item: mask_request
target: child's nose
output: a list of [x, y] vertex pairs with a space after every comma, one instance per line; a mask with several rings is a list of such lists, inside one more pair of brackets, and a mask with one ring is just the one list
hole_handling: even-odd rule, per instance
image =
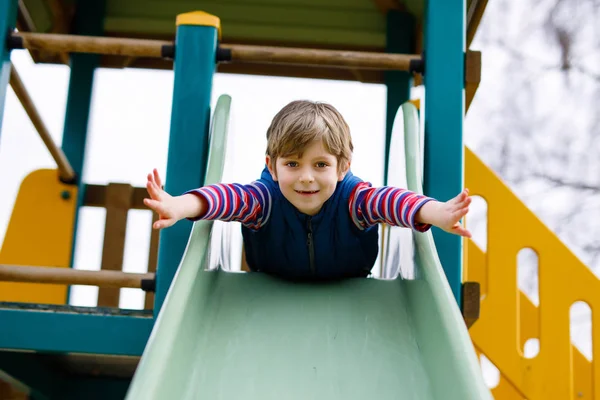
[[310, 183], [314, 181], [314, 178], [310, 172], [306, 171], [307, 172], [303, 172], [300, 176], [300, 181], [303, 183]]

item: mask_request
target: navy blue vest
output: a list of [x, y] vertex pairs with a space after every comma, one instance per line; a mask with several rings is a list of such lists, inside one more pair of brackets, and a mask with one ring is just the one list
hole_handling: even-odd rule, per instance
[[269, 219], [266, 224], [256, 231], [242, 226], [242, 232], [247, 262], [251, 270], [263, 272], [294, 280], [327, 280], [354, 277], [366, 277], [370, 272], [378, 255], [378, 226], [376, 225], [365, 230], [358, 229], [352, 221], [349, 210], [349, 198], [354, 188], [361, 180], [350, 172], [339, 182], [333, 195], [325, 203], [317, 215], [309, 216], [298, 211], [282, 194], [277, 183], [272, 178], [266, 167], [258, 180], [266, 185], [272, 197], [272, 206]]

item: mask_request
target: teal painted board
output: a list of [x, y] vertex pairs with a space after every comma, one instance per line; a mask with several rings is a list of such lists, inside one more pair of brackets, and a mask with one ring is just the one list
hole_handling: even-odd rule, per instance
[[18, 0], [0, 0], [0, 135], [2, 130], [2, 123], [4, 112], [7, 88], [9, 83], [11, 67], [10, 58], [10, 51], [6, 46], [6, 40], [8, 33], [15, 29]]
[[[210, 253], [219, 252], [218, 246], [209, 249], [212, 222], [195, 222], [183, 259], [156, 323], [129, 390], [127, 399], [225, 399], [234, 398], [257, 399], [361, 399], [365, 398], [471, 400], [492, 399], [484, 384], [477, 359], [466, 328], [441, 268], [430, 233], [417, 235], [417, 271], [413, 280], [398, 279], [394, 280], [355, 279], [326, 284], [301, 284], [288, 282], [257, 273], [229, 273], [212, 270]], [[206, 183], [220, 182], [225, 154], [215, 151], [210, 154]], [[211, 149], [224, 148], [225, 134], [213, 135]], [[419, 158], [407, 157], [418, 166]], [[406, 123], [415, 123], [416, 119], [407, 119]]]
[[[208, 145], [212, 83], [216, 65], [217, 31], [214, 27], [200, 26], [178, 26], [174, 67], [174, 83], [165, 190], [172, 195], [179, 195], [187, 191], [203, 185], [205, 176]], [[184, 220], [161, 232], [159, 244], [157, 272], [157, 285], [154, 308], [156, 314], [159, 312], [183, 254], [192, 226], [190, 221]]]
[[154, 320], [151, 316], [146, 317], [111, 315], [99, 315], [70, 312], [35, 311], [12, 309], [0, 309], [0, 349], [29, 350], [47, 352], [66, 352], [107, 354], [140, 356], [151, 333]]
[[[83, 204], [85, 193], [82, 183], [89, 121], [92, 102], [92, 96], [95, 70], [100, 61], [100, 55], [90, 54], [72, 53], [70, 57], [70, 74], [63, 131], [62, 145], [61, 146], [66, 157], [76, 174], [74, 183], [79, 187], [74, 223], [70, 267], [73, 268], [77, 243], [77, 236], [79, 217], [79, 211]], [[86, 7], [78, 7], [75, 14], [73, 28], [75, 34], [95, 36], [103, 36], [103, 17], [105, 10], [105, 0], [98, 0], [86, 3]], [[67, 293], [67, 303], [70, 303], [71, 287], [69, 286]]]
[[[401, 105], [410, 99], [411, 90], [413, 83], [412, 74], [406, 71], [384, 71], [384, 78], [387, 89], [386, 110], [386, 133], [384, 167], [384, 182], [387, 182], [390, 144], [392, 133], [393, 124], [397, 111]], [[387, 13], [386, 50], [387, 53], [409, 54], [414, 54], [415, 32], [415, 19], [410, 13], [392, 10]]]
[[[464, 146], [463, 139], [464, 93], [465, 15], [465, 0], [427, 0], [425, 35], [425, 60], [426, 66], [424, 79], [425, 87], [425, 152], [424, 193], [441, 201], [447, 201], [460, 193], [464, 184]], [[460, 307], [462, 278], [462, 238], [448, 235], [437, 228], [433, 228], [433, 234], [440, 259], [456, 301]]]
[[[88, 54], [72, 53], [70, 57], [70, 74], [64, 128], [63, 132], [62, 149], [77, 175], [77, 184], [81, 183], [82, 175], [85, 159], [85, 154], [94, 78], [94, 72], [100, 61], [100, 56], [95, 54]], [[82, 35], [103, 36], [103, 18], [105, 7], [105, 0], [99, 0], [87, 3], [85, 7], [77, 7], [74, 20], [74, 34]]]

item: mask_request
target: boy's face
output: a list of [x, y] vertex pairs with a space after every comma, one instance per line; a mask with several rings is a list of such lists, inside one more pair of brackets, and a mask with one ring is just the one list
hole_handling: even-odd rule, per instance
[[305, 148], [301, 158], [297, 156], [281, 157], [277, 159], [275, 164], [267, 155], [267, 165], [274, 180], [278, 182], [282, 194], [301, 212], [308, 215], [315, 215], [319, 212], [323, 205], [332, 195], [336, 188], [337, 182], [343, 179], [349, 168], [349, 163], [339, 172], [337, 158], [333, 155], [328, 153], [321, 140], [312, 143]]

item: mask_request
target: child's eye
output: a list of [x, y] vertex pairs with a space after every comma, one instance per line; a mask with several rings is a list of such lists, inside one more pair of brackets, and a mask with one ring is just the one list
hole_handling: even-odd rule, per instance
[[291, 167], [293, 168], [298, 166], [298, 163], [296, 162], [288, 162], [287, 161], [286, 166]]
[[323, 162], [319, 162], [316, 164], [318, 168], [324, 168], [328, 166], [327, 163]]

